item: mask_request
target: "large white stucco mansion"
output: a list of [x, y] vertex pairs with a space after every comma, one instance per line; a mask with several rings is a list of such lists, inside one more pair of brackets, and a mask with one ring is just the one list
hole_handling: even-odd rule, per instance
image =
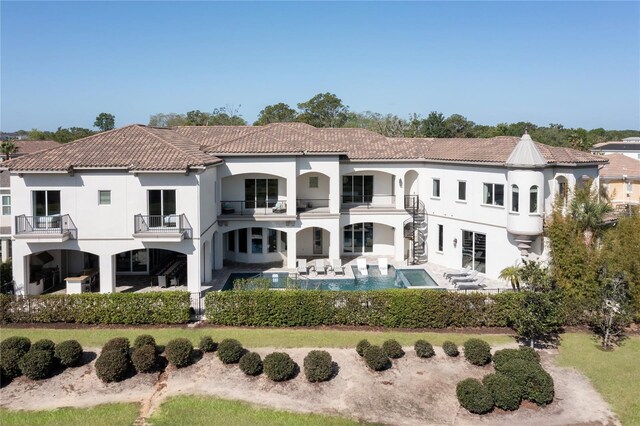
[[533, 142], [529, 136], [480, 139], [426, 139], [388, 138], [363, 129], [318, 129], [298, 122], [257, 127], [233, 126], [158, 128], [134, 125], [98, 134], [81, 140], [5, 162], [2, 166], [9, 170], [12, 198], [13, 275], [18, 294], [39, 294], [46, 286], [45, 280], [57, 281], [83, 270], [99, 271], [100, 292], [107, 293], [116, 291], [116, 274], [154, 274], [174, 255], [186, 256], [188, 290], [197, 292], [225, 262], [244, 263], [283, 262], [284, 268], [295, 268], [295, 258], [383, 255], [398, 261], [413, 263], [431, 262], [450, 268], [469, 266], [492, 278], [527, 254], [544, 255], [543, 220], [557, 194], [565, 198], [574, 184], [588, 178], [595, 179], [606, 158], [570, 149], [547, 146]]

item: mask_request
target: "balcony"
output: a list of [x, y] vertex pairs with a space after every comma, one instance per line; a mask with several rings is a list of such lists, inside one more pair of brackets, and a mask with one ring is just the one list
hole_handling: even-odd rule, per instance
[[341, 210], [355, 213], [368, 212], [374, 212], [378, 213], [387, 211], [392, 212], [396, 212], [396, 195], [377, 194], [375, 195], [342, 195], [341, 200]]
[[261, 220], [265, 221], [270, 220], [294, 220], [294, 217], [287, 215], [287, 204], [286, 200], [272, 201], [238, 201], [224, 200], [220, 202], [221, 204], [221, 210], [220, 219], [242, 219]]
[[298, 198], [300, 199], [296, 199], [296, 211], [298, 215], [319, 215], [317, 214], [325, 215], [329, 213], [329, 199], [311, 199], [303, 198], [305, 199]]
[[133, 237], [143, 241], [164, 242], [179, 242], [185, 239], [192, 238], [192, 227], [184, 214], [174, 215], [143, 215], [139, 214], [134, 216], [134, 232]]
[[77, 229], [75, 225], [68, 214], [63, 215], [39, 216], [30, 216], [22, 215], [16, 216], [15, 231], [14, 238], [25, 240], [29, 242], [64, 242], [68, 240], [77, 238]]

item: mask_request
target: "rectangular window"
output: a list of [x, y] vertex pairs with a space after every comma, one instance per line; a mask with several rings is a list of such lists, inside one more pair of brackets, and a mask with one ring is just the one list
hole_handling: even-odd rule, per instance
[[99, 205], [110, 205], [111, 203], [111, 191], [109, 190], [100, 190], [98, 191], [99, 199]]
[[277, 231], [273, 229], [268, 229], [268, 252], [271, 253], [277, 252]]
[[251, 233], [251, 245], [253, 254], [263, 254], [263, 228], [253, 227]]
[[373, 176], [369, 175], [358, 175], [356, 176], [343, 176], [343, 186], [342, 190], [343, 198], [343, 203], [368, 203], [372, 202], [373, 196]]
[[348, 225], [343, 228], [343, 251], [346, 253], [358, 253], [373, 252], [373, 243], [374, 239], [373, 230], [373, 223], [357, 223], [359, 224]]
[[316, 255], [321, 255], [323, 251], [323, 240], [322, 235], [323, 231], [322, 228], [314, 227], [313, 230], [313, 254]]
[[461, 201], [466, 201], [466, 181], [458, 181], [458, 200]]
[[468, 267], [479, 272], [486, 272], [486, 234], [482, 234], [469, 231], [462, 231], [462, 267]]
[[236, 243], [235, 245], [236, 236], [236, 232], [235, 230], [233, 231], [228, 232], [228, 250], [232, 252], [235, 252], [236, 248], [235, 249]]
[[178, 221], [173, 218], [167, 218], [167, 216], [171, 216], [176, 214], [176, 190], [148, 190], [148, 214], [149, 216], [148, 223], [150, 227], [175, 227]]
[[9, 195], [2, 195], [2, 215], [11, 215], [11, 196]]
[[443, 225], [438, 225], [438, 251], [443, 253], [444, 239]]
[[42, 191], [33, 191], [33, 216], [52, 216], [61, 214], [60, 194], [60, 190], [53, 191], [46, 190]]
[[278, 179], [245, 179], [245, 207], [249, 209], [270, 207], [274, 207], [278, 199]]
[[488, 205], [503, 206], [504, 204], [504, 185], [499, 184], [483, 183], [483, 202]]
[[630, 194], [633, 192], [632, 182], [631, 181], [627, 181], [626, 184], [626, 191], [629, 195]]
[[247, 228], [243, 228], [238, 230], [238, 248], [240, 253], [247, 253], [247, 241], [248, 237]]
[[519, 212], [519, 187], [516, 185], [512, 185], [511, 207], [511, 211], [515, 213]]
[[537, 213], [538, 211], [538, 186], [532, 186], [530, 190], [530, 213]]
[[287, 250], [287, 234], [288, 233], [279, 231], [280, 232], [280, 236], [281, 252], [286, 252]]
[[319, 186], [318, 177], [316, 176], [312, 176], [310, 177], [309, 178], [309, 188], [318, 188]]
[[434, 177], [433, 182], [433, 189], [432, 196], [435, 197], [439, 198], [440, 196], [440, 179], [435, 179]]

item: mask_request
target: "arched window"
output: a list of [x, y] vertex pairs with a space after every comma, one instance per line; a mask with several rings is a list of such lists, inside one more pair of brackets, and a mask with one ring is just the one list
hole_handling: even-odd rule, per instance
[[511, 188], [511, 211], [514, 212], [519, 212], [519, 189], [517, 185], [512, 185]]
[[562, 176], [557, 177], [557, 187], [558, 191], [556, 197], [560, 199], [561, 206], [564, 207], [567, 205], [568, 195], [568, 183], [566, 178]]
[[529, 201], [530, 213], [537, 213], [538, 211], [538, 186], [533, 185], [530, 189], [530, 199]]

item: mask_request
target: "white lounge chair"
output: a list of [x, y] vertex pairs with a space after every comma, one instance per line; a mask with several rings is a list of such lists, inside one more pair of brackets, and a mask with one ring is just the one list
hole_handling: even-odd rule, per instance
[[454, 277], [460, 277], [468, 275], [471, 271], [471, 267], [466, 267], [461, 270], [454, 272], [445, 272], [443, 275], [444, 278], [450, 279]]
[[388, 259], [386, 258], [379, 258], [378, 260], [378, 264], [381, 275], [384, 276], [388, 275]]
[[485, 277], [478, 277], [476, 281], [472, 282], [466, 282], [458, 283], [456, 284], [456, 288], [460, 290], [479, 290], [484, 288], [485, 286], [483, 283], [485, 279]]
[[339, 273], [344, 275], [344, 267], [343, 267], [340, 259], [332, 259], [331, 262], [331, 267], [335, 274], [337, 274]]
[[303, 275], [304, 275], [308, 274], [307, 261], [306, 259], [297, 259], [297, 270], [298, 274]]
[[323, 259], [316, 259], [315, 262], [315, 270], [317, 274], [322, 274], [320, 273], [326, 274], [326, 269], [325, 260]]
[[277, 201], [275, 204], [275, 205], [272, 210], [273, 213], [282, 213], [286, 212], [286, 207], [285, 203], [281, 201]]
[[456, 278], [452, 279], [452, 284], [453, 282], [454, 286], [458, 283], [467, 282], [467, 283], [475, 281], [478, 274], [478, 272], [474, 270], [468, 276]]
[[362, 276], [368, 276], [368, 271], [367, 266], [366, 259], [362, 258], [358, 258], [357, 261], [357, 268], [359, 272]]

